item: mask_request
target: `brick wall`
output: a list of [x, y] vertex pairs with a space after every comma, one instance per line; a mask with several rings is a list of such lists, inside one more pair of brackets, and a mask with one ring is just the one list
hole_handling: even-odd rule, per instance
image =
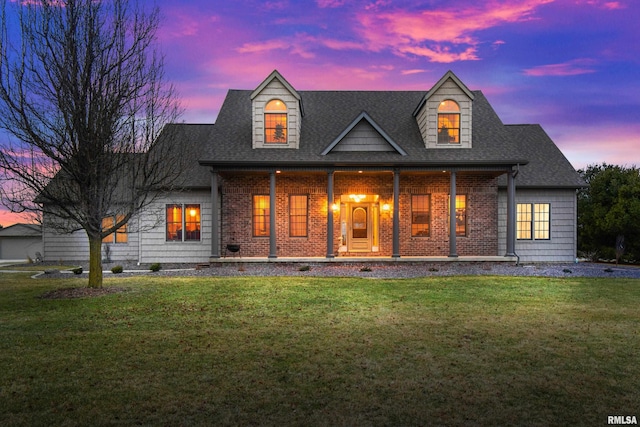
[[[285, 174], [276, 175], [277, 256], [282, 257], [309, 256], [326, 256], [327, 175], [310, 173]], [[400, 187], [400, 252], [401, 256], [445, 256], [449, 254], [449, 219], [448, 210], [449, 174], [401, 174]], [[246, 175], [225, 175], [221, 180], [222, 192], [221, 233], [222, 255], [226, 244], [233, 243], [240, 244], [243, 257], [266, 257], [269, 253], [269, 237], [253, 237], [252, 226], [252, 195], [269, 195], [269, 176], [265, 174]], [[485, 175], [458, 173], [457, 178], [457, 194], [465, 194], [467, 198], [467, 235], [457, 237], [457, 254], [462, 255], [497, 255], [498, 247], [497, 234], [497, 187], [495, 179]], [[393, 207], [393, 175], [389, 171], [376, 174], [350, 174], [337, 172], [334, 176], [334, 201], [340, 203], [340, 194], [378, 194], [380, 206], [386, 202]], [[411, 194], [431, 194], [431, 234], [426, 237], [411, 237]], [[289, 237], [289, 194], [308, 194], [308, 207], [309, 213], [307, 237]], [[341, 255], [366, 256], [392, 256], [392, 215], [397, 213], [381, 213], [379, 220], [379, 251], [370, 253], [341, 253]], [[340, 212], [334, 214], [334, 252], [337, 256], [340, 243]]]

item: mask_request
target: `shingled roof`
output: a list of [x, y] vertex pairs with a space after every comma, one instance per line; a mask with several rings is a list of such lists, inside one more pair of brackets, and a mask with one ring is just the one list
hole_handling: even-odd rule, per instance
[[[425, 91], [297, 91], [305, 112], [302, 121], [299, 148], [252, 148], [252, 90], [230, 90], [221, 108], [215, 126], [202, 134], [206, 139], [201, 141], [199, 160], [202, 166], [225, 167], [320, 167], [371, 166], [408, 168], [417, 167], [429, 168], [450, 167], [468, 168], [479, 167], [506, 167], [520, 165], [519, 187], [580, 187], [585, 184], [560, 151], [538, 125], [505, 126], [481, 91], [473, 91], [472, 148], [448, 148], [426, 149], [414, 114], [416, 108], [424, 99]], [[358, 152], [326, 150], [363, 113], [382, 130], [385, 137], [393, 141], [401, 150]]]

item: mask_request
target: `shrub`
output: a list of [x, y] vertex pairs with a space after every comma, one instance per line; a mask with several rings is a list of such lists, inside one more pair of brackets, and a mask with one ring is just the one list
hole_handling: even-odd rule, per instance
[[115, 265], [111, 270], [112, 273], [115, 274], [119, 274], [123, 272], [123, 267], [120, 265]]
[[82, 274], [83, 270], [83, 268], [81, 267], [76, 267], [78, 268], [73, 268], [71, 271], [75, 274], [77, 275]]
[[361, 272], [370, 272], [373, 270], [369, 267], [365, 266], [360, 269]]
[[308, 265], [303, 265], [305, 266], [300, 266], [298, 270], [302, 272], [304, 271], [308, 271], [310, 270], [310, 266]]
[[153, 263], [155, 264], [151, 264], [149, 268], [152, 272], [158, 272], [161, 268], [161, 264], [159, 263]]

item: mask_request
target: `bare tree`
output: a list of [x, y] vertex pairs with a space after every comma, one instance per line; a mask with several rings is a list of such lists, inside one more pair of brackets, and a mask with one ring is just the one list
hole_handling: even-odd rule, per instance
[[[177, 140], [180, 126], [164, 126], [178, 119], [181, 112], [173, 87], [165, 82], [163, 58], [156, 50], [156, 34], [159, 24], [159, 10], [155, 7], [147, 11], [137, 3], [126, 0], [28, 0], [2, 4], [0, 44], [0, 125], [10, 136], [0, 155], [3, 203], [14, 211], [42, 211], [45, 226], [65, 232], [84, 230], [88, 236], [90, 252], [89, 287], [102, 287], [101, 247], [103, 238], [123, 227], [135, 214], [151, 204], [156, 198], [178, 186], [185, 157]], [[111, 223], [103, 222], [104, 218], [115, 218]]]

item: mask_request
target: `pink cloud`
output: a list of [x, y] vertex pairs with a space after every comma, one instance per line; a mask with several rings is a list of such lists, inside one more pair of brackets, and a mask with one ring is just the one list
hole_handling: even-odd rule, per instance
[[[474, 33], [508, 23], [514, 23], [532, 19], [536, 8], [556, 0], [495, 1], [479, 2], [460, 8], [457, 3], [455, 8], [423, 11], [419, 13], [397, 9], [386, 12], [366, 13], [360, 14], [357, 18], [360, 26], [359, 31], [366, 42], [369, 50], [378, 51], [389, 48], [398, 53], [409, 53], [427, 58], [434, 62], [448, 62], [478, 59], [476, 46], [480, 43]], [[428, 43], [433, 45], [429, 47], [424, 46]], [[451, 49], [452, 45], [458, 48]]]
[[558, 127], [555, 135], [551, 135], [575, 168], [585, 168], [589, 165], [604, 163], [631, 166], [640, 166], [640, 125], [635, 125], [622, 129], [619, 125], [612, 124], [597, 127], [591, 126], [574, 126]]
[[344, 5], [345, 1], [346, 0], [316, 0], [318, 7], [323, 8], [334, 8], [339, 7]]
[[3, 227], [7, 227], [16, 223], [27, 223], [31, 221], [28, 215], [24, 214], [16, 214], [11, 212], [4, 209], [0, 209], [0, 223]]
[[284, 50], [307, 59], [314, 58], [315, 54], [308, 49], [311, 39], [303, 35], [296, 35], [295, 37], [268, 40], [263, 42], [246, 43], [236, 50], [239, 53], [244, 54], [267, 53], [276, 50]]
[[612, 10], [625, 9], [626, 5], [623, 4], [619, 1], [594, 0], [593, 0], [576, 0], [576, 4], [580, 5], [585, 4], [605, 9]]
[[571, 76], [592, 73], [597, 71], [591, 66], [594, 65], [595, 61], [588, 59], [578, 59], [567, 62], [555, 64], [544, 65], [531, 68], [524, 70], [524, 74], [528, 76], [540, 77], [545, 76]]
[[448, 63], [469, 60], [478, 60], [475, 47], [469, 47], [460, 52], [454, 52], [448, 47], [437, 46], [433, 49], [416, 46], [408, 46], [406, 47], [401, 47], [397, 50], [402, 53], [407, 53], [428, 58], [431, 62]]
[[403, 75], [407, 75], [418, 74], [427, 72], [427, 70], [421, 69], [408, 69], [410, 70], [405, 70], [401, 71], [402, 76]]

